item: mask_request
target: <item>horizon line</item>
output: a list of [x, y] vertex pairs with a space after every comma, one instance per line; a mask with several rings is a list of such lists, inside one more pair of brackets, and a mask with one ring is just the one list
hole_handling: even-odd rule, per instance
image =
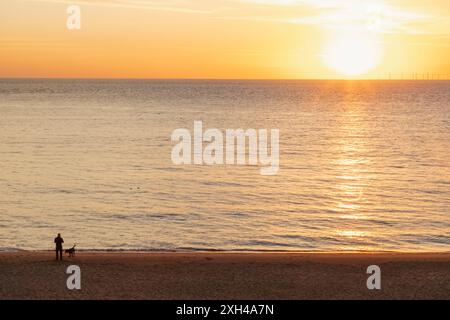
[[156, 78], [147, 77], [149, 78], [129, 77], [124, 78], [120, 77], [0, 77], [0, 80], [136, 80], [171, 81], [449, 81], [450, 78], [436, 79], [407, 78], [160, 78], [154, 77]]

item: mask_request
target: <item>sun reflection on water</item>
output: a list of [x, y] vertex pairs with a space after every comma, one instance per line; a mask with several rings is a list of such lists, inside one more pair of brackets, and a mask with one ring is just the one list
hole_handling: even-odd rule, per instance
[[365, 155], [366, 149], [365, 123], [362, 118], [364, 117], [364, 108], [359, 109], [344, 109], [338, 123], [339, 126], [337, 144], [337, 158], [333, 162], [337, 183], [335, 187], [335, 195], [336, 201], [332, 210], [339, 214], [336, 220], [338, 224], [336, 234], [339, 237], [343, 237], [357, 241], [356, 250], [362, 250], [367, 246], [366, 239], [369, 233], [365, 228], [364, 221], [370, 218], [364, 213], [365, 190], [369, 183], [365, 170], [370, 164], [370, 162]]

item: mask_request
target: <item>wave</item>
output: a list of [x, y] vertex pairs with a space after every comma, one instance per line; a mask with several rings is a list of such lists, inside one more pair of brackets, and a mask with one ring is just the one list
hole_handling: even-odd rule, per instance
[[[168, 249], [160, 249], [156, 248], [152, 249], [146, 248], [122, 249], [118, 248], [92, 248], [78, 249], [77, 252], [86, 253], [203, 253], [201, 252], [208, 253], [261, 253], [450, 253], [450, 250], [428, 250], [424, 251], [404, 250], [381, 250], [359, 249], [349, 249], [323, 250], [317, 248], [297, 250], [293, 249], [258, 249], [244, 248], [222, 249], [187, 247], [182, 248]], [[0, 253], [10, 252], [8, 253], [27, 252], [49, 252], [53, 253], [54, 250], [44, 249], [41, 250], [37, 249], [32, 250], [16, 248], [0, 248]]]

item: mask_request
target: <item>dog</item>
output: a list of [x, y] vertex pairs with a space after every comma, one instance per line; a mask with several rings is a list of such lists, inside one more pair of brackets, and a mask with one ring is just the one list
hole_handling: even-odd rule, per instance
[[74, 244], [74, 246], [72, 248], [68, 249], [65, 250], [65, 253], [70, 255], [68, 256], [70, 257], [75, 257], [76, 249], [75, 250], [76, 244]]

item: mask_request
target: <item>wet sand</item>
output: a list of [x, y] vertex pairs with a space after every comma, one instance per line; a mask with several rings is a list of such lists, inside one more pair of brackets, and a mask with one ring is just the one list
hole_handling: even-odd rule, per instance
[[[0, 299], [179, 299], [446, 299], [450, 299], [450, 253], [409, 254], [391, 253], [109, 253], [79, 252], [75, 258], [67, 258], [62, 262], [55, 261], [54, 252], [21, 252], [17, 253], [0, 253]], [[66, 267], [72, 264], [80, 266], [82, 290], [69, 291], [66, 287]], [[366, 286], [366, 268], [373, 264], [381, 266], [381, 290], [368, 290]]]

